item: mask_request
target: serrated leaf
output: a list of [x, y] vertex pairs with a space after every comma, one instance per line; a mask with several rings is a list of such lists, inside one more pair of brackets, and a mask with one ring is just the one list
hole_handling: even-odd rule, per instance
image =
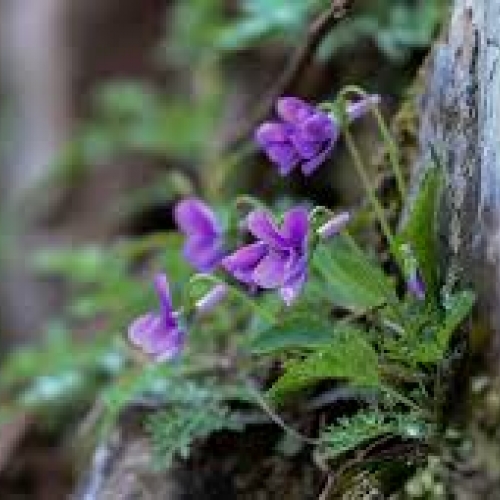
[[212, 402], [198, 407], [175, 407], [149, 416], [146, 420], [146, 428], [151, 436], [154, 458], [154, 465], [157, 470], [170, 468], [176, 456], [185, 459], [189, 457], [192, 445], [197, 440], [206, 438], [211, 434], [222, 430], [239, 431], [243, 430], [243, 424], [235, 417], [231, 415], [228, 408]]
[[334, 336], [330, 345], [319, 348], [313, 353], [303, 359], [290, 361], [285, 368], [285, 372], [271, 388], [268, 392], [268, 396], [277, 404], [290, 395], [309, 387], [313, 386], [319, 381], [331, 379], [342, 379], [354, 385], [362, 387], [377, 387], [380, 383], [377, 353], [364, 337], [365, 333], [352, 327], [346, 328], [341, 335]]
[[435, 301], [438, 295], [438, 285], [439, 281], [438, 270], [437, 242], [436, 221], [442, 178], [441, 172], [437, 166], [427, 170], [421, 184], [408, 217], [402, 229], [395, 239], [398, 245], [409, 243], [417, 259], [426, 286], [427, 296]]
[[444, 356], [449, 345], [452, 335], [469, 314], [475, 302], [475, 294], [470, 291], [463, 291], [455, 294], [448, 298], [446, 305], [446, 311], [444, 319], [442, 323], [436, 330], [431, 340], [422, 342], [413, 349], [412, 355], [416, 361], [424, 363], [432, 363], [440, 361]]
[[304, 314], [293, 314], [285, 319], [283, 323], [271, 327], [260, 332], [250, 341], [249, 346], [250, 350], [255, 354], [265, 354], [292, 349], [299, 348], [311, 349], [318, 345], [325, 344], [331, 341], [335, 333], [331, 323], [324, 319], [320, 319], [316, 315], [302, 313]]
[[342, 418], [325, 430], [320, 437], [322, 450], [327, 458], [334, 459], [347, 452], [357, 449], [379, 437], [390, 434], [412, 439], [426, 439], [432, 431], [432, 427], [426, 422], [412, 414], [404, 414], [386, 415], [375, 412], [359, 412], [350, 418]]
[[360, 250], [355, 248], [343, 236], [338, 236], [327, 244], [321, 244], [316, 248], [313, 258], [313, 266], [325, 280], [327, 284], [326, 292], [335, 304], [355, 312], [362, 312], [383, 305], [389, 299], [389, 295], [395, 297], [395, 293], [383, 271], [375, 264]]

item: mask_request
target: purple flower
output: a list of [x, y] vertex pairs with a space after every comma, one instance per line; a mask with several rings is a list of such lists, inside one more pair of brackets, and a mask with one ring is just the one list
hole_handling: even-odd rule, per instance
[[150, 312], [136, 319], [130, 326], [128, 332], [128, 336], [131, 343], [140, 348], [155, 361], [159, 362], [171, 359], [180, 354], [185, 342], [185, 333], [179, 326], [177, 318], [177, 314], [173, 309], [168, 282], [165, 274], [157, 274], [154, 279], [154, 283], [160, 303], [160, 308], [159, 312]]
[[[326, 113], [295, 97], [283, 97], [277, 101], [276, 110], [280, 121], [265, 122], [256, 130], [255, 137], [257, 143], [264, 151], [270, 160], [278, 166], [281, 175], [287, 175], [299, 164], [304, 175], [310, 175], [327, 159], [334, 147], [340, 134], [340, 125]], [[369, 96], [347, 106], [348, 119], [352, 121], [362, 116], [369, 110], [370, 106], [379, 102], [379, 96]]]
[[293, 208], [285, 214], [282, 226], [278, 228], [269, 214], [262, 210], [255, 210], [248, 215], [247, 222], [247, 228], [258, 241], [242, 247], [232, 254], [223, 259], [222, 266], [238, 280], [253, 288], [272, 289], [278, 289], [284, 302], [289, 305], [297, 298], [307, 278], [307, 249], [309, 224], [307, 211], [302, 208]]
[[181, 232], [185, 233], [186, 239], [184, 247], [184, 255], [187, 261], [191, 263], [199, 272], [208, 272], [213, 270], [219, 263], [224, 254], [224, 249], [223, 232], [213, 211], [205, 204], [202, 201], [195, 198], [188, 198], [183, 200], [176, 205], [174, 215], [176, 223]]
[[416, 299], [421, 301], [425, 300], [426, 293], [425, 286], [424, 282], [420, 273], [418, 270], [415, 270], [407, 281], [407, 289]]

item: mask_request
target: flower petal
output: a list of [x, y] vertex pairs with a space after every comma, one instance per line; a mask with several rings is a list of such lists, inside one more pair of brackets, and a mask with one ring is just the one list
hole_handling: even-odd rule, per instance
[[301, 292], [305, 284], [307, 277], [307, 273], [304, 271], [296, 276], [281, 287], [279, 291], [282, 298], [286, 305], [289, 306], [297, 299]]
[[158, 273], [154, 278], [154, 284], [160, 304], [161, 315], [166, 325], [170, 325], [175, 324], [175, 320], [172, 319], [174, 313], [172, 301], [167, 276], [163, 273]]
[[312, 141], [307, 137], [299, 130], [298, 130], [290, 135], [290, 141], [293, 146], [300, 157], [305, 160], [309, 160], [315, 156], [320, 152], [322, 147], [322, 143], [317, 141]]
[[303, 174], [307, 176], [311, 175], [322, 163], [324, 163], [333, 150], [335, 146], [336, 142], [338, 138], [338, 132], [335, 136], [317, 156], [306, 162], [302, 164], [301, 169]]
[[224, 248], [221, 238], [217, 237], [198, 237], [195, 236], [187, 238], [183, 251], [184, 256], [187, 261], [200, 272], [210, 272], [217, 266], [224, 255]]
[[291, 142], [285, 143], [275, 143], [267, 145], [264, 150], [269, 159], [279, 167], [279, 173], [283, 176], [288, 175], [300, 162], [301, 158]]
[[151, 346], [152, 340], [155, 336], [156, 331], [163, 328], [162, 318], [158, 315], [153, 313], [149, 313], [139, 317], [133, 321], [128, 330], [128, 338], [132, 344], [148, 353], [152, 351]]
[[256, 129], [255, 135], [255, 139], [258, 144], [263, 148], [272, 143], [280, 143], [287, 142], [290, 130], [288, 126], [282, 123], [276, 122], [265, 122]]
[[294, 125], [298, 125], [312, 115], [315, 111], [314, 107], [302, 100], [296, 97], [283, 97], [277, 100], [276, 110], [280, 118], [286, 122]]
[[259, 261], [266, 255], [268, 247], [265, 243], [259, 241], [259, 242], [244, 246], [240, 248], [232, 254], [224, 258], [221, 262], [222, 267], [236, 279], [247, 284], [253, 284], [252, 274]]
[[135, 320], [129, 327], [128, 336], [131, 343], [138, 347], [148, 355], [153, 357], [156, 361], [160, 361], [170, 359], [180, 353], [184, 345], [184, 341], [185, 335], [184, 331], [178, 328], [177, 324], [171, 327], [166, 326], [161, 316], [151, 313], [149, 313]]
[[294, 247], [302, 249], [305, 246], [309, 227], [308, 211], [302, 207], [297, 207], [290, 210], [285, 214], [283, 223], [281, 233]]
[[302, 132], [305, 139], [311, 141], [324, 142], [332, 139], [338, 132], [338, 127], [326, 113], [318, 111], [304, 122], [301, 127]]
[[152, 352], [153, 358], [156, 362], [161, 362], [169, 360], [179, 355], [182, 351], [184, 347], [186, 338], [185, 331], [179, 328], [174, 328], [166, 332], [166, 335], [158, 339], [155, 344], [155, 351], [153, 354]]
[[222, 231], [214, 213], [207, 205], [200, 200], [195, 198], [187, 198], [177, 204], [174, 211], [174, 217], [177, 225], [182, 232], [187, 236], [194, 235], [198, 235], [207, 237], [221, 234]]
[[273, 289], [281, 286], [284, 280], [286, 261], [286, 256], [278, 252], [270, 252], [261, 260], [254, 270], [253, 275], [254, 282], [262, 288], [269, 289]]
[[306, 253], [296, 253], [292, 253], [285, 266], [285, 272], [283, 285], [280, 288], [280, 295], [288, 307], [294, 302], [302, 290], [307, 278], [307, 266], [308, 262]]
[[289, 244], [286, 239], [281, 234], [270, 214], [266, 211], [257, 209], [252, 211], [247, 217], [247, 227], [250, 233], [258, 239], [262, 240], [263, 242], [276, 249], [285, 249]]

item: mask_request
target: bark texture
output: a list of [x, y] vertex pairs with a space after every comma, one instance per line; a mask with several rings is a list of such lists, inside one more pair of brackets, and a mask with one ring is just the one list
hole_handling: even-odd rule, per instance
[[420, 137], [420, 157], [417, 174], [422, 172], [431, 161], [431, 149], [434, 148], [444, 169], [446, 182], [439, 218], [441, 251], [443, 268], [450, 283], [458, 280], [475, 288], [479, 294], [479, 318], [483, 319], [492, 333], [492, 347], [489, 357], [500, 373], [500, 135], [500, 0], [455, 0], [446, 39], [437, 44], [431, 57], [426, 90], [421, 102], [422, 114]]

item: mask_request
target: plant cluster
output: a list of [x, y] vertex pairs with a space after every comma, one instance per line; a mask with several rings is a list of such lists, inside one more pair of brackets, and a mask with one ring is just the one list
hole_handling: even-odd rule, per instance
[[[129, 326], [129, 340], [152, 362], [166, 362], [187, 366], [197, 372], [195, 345], [191, 346], [192, 331], [203, 330], [206, 316], [217, 315], [219, 310], [231, 309], [230, 299], [248, 308], [248, 316], [230, 332], [231, 338], [213, 352], [215, 374], [223, 358], [234, 381], [246, 384], [251, 402], [264, 410], [284, 431], [315, 447], [329, 461], [392, 436], [430, 445], [442, 425], [444, 399], [440, 368], [449, 353], [451, 336], [459, 329], [475, 302], [472, 292], [444, 287], [437, 263], [435, 223], [442, 177], [437, 165], [429, 168], [407, 218], [395, 234], [390, 226], [385, 211], [376, 194], [350, 130], [352, 122], [371, 112], [389, 149], [394, 174], [402, 199], [406, 194], [397, 151], [377, 107], [379, 99], [351, 86], [340, 93], [336, 101], [315, 107], [291, 96], [277, 101], [278, 120], [262, 124], [256, 131], [256, 141], [283, 176], [299, 167], [306, 176], [319, 167], [333, 151], [337, 139], [342, 133], [385, 239], [393, 267], [387, 272], [367, 250], [358, 245], [354, 233], [362, 230], [355, 225], [358, 214], [343, 212], [334, 214], [326, 207], [293, 206], [276, 216], [258, 201], [247, 197], [236, 201], [236, 206], [249, 210], [243, 217], [229, 216], [224, 221], [202, 200], [191, 198], [180, 201], [175, 210], [177, 224], [184, 237], [183, 256], [197, 272], [183, 286], [182, 301], [174, 302], [165, 273], [159, 273], [154, 279], [160, 310], [142, 315]], [[307, 407], [313, 401], [328, 401], [343, 389], [357, 402], [355, 412], [320, 426], [317, 436], [305, 436], [280, 417], [280, 410], [298, 402]], [[152, 429], [162, 440], [162, 449], [169, 450], [167, 437], [177, 433], [174, 423], [193, 429], [193, 437], [207, 434], [207, 415], [218, 415], [234, 428], [230, 404], [212, 414], [207, 403], [205, 415], [178, 418], [153, 420]], [[278, 376], [262, 376], [262, 366], [277, 366]], [[208, 428], [214, 430], [221, 428], [214, 424]], [[182, 453], [188, 448], [183, 440]]]
[[[337, 211], [305, 201], [283, 207], [267, 206], [257, 199], [242, 195], [229, 204], [213, 207], [193, 196], [181, 200], [173, 210], [179, 231], [120, 242], [108, 250], [96, 246], [38, 254], [36, 265], [42, 272], [66, 275], [78, 292], [67, 312], [72, 324], [91, 321], [99, 336], [86, 344], [72, 338], [70, 326], [60, 321], [50, 325], [46, 347], [24, 348], [10, 356], [0, 369], [1, 418], [10, 418], [17, 410], [34, 411], [51, 421], [55, 411], [77, 413], [96, 401], [98, 429], [106, 432], [129, 403], [147, 400], [152, 408], [145, 425], [152, 436], [156, 467], [168, 467], [176, 457], [187, 458], [194, 442], [220, 431], [239, 431], [264, 417], [302, 446], [312, 447], [322, 462], [361, 462], [388, 441], [407, 443], [419, 448], [432, 445], [445, 424], [445, 367], [453, 346], [452, 337], [459, 332], [475, 301], [472, 291], [451, 288], [439, 271], [435, 227], [442, 181], [438, 162], [428, 168], [411, 206], [397, 232], [379, 198], [351, 129], [357, 120], [372, 115], [386, 147], [400, 199], [406, 200], [407, 191], [397, 148], [378, 109], [380, 97], [349, 86], [332, 101], [315, 106], [294, 97], [283, 97], [276, 104], [276, 119], [262, 124], [255, 132], [255, 142], [282, 176], [301, 171], [305, 181], [333, 155], [337, 142], [343, 138], [370, 205], [358, 209]], [[156, 94], [126, 83], [101, 94], [102, 124], [89, 128], [70, 155], [79, 156], [86, 149], [119, 148], [122, 144], [175, 155], [200, 154], [218, 112], [218, 95], [203, 91], [196, 114], [187, 102], [161, 102]], [[193, 30], [207, 40], [217, 39], [220, 50], [237, 50], [275, 33], [291, 33], [324, 2], [275, 2], [270, 16], [269, 2], [246, 1], [244, 16], [221, 30], [216, 2], [206, 1], [178, 6], [190, 12], [188, 31], [202, 21], [202, 29]], [[376, 2], [379, 16], [370, 11], [353, 18], [348, 36], [377, 36], [377, 43], [391, 55], [403, 55], [410, 46], [428, 43], [439, 18], [436, 2], [410, 8], [410, 2], [398, 1], [389, 9], [386, 2]], [[374, 224], [381, 230], [387, 257], [368, 243], [367, 232]], [[204, 42], [181, 37], [173, 48], [181, 55], [204, 46]], [[301, 429], [302, 417], [316, 415], [320, 409], [325, 418], [316, 422], [313, 434]], [[135, 270], [154, 274], [152, 290], [138, 286]], [[335, 32], [324, 44], [323, 51], [351, 43]], [[418, 28], [409, 29], [413, 8], [427, 21]], [[170, 143], [165, 140], [174, 123], [178, 133]], [[346, 411], [337, 410], [338, 401], [351, 403]], [[176, 186], [175, 194], [190, 192], [190, 188]], [[391, 21], [381, 31], [379, 18]], [[147, 313], [156, 297], [159, 307]]]

